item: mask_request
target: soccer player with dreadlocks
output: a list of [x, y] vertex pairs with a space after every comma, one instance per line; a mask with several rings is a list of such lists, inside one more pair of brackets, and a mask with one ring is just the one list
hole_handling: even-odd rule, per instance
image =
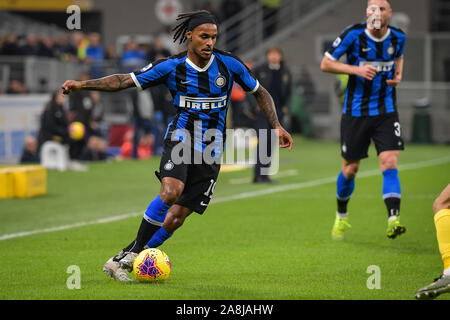
[[145, 212], [135, 239], [118, 254], [107, 261], [103, 269], [111, 277], [119, 281], [131, 281], [126, 271], [131, 271], [134, 260], [138, 254], [146, 246], [153, 248], [158, 247], [174, 233], [192, 212], [203, 213], [208, 205], [212, 196], [220, 168], [220, 160], [225, 138], [225, 123], [233, 82], [237, 82], [242, 88], [254, 95], [259, 105], [278, 134], [280, 147], [291, 149], [293, 144], [290, 134], [282, 128], [277, 117], [276, 110], [271, 96], [259, 83], [240, 59], [229, 53], [214, 48], [218, 33], [218, 23], [216, 17], [206, 10], [180, 14], [177, 19], [180, 23], [174, 29], [174, 41], [184, 42], [189, 41], [187, 51], [171, 57], [155, 61], [139, 71], [128, 74], [117, 74], [98, 79], [83, 81], [66, 81], [62, 86], [64, 93], [69, 94], [81, 90], [117, 91], [135, 86], [140, 90], [160, 84], [166, 85], [172, 94], [177, 113], [173, 121], [168, 126], [164, 140], [164, 149], [157, 175], [161, 182], [161, 188], [159, 193], [150, 204]]

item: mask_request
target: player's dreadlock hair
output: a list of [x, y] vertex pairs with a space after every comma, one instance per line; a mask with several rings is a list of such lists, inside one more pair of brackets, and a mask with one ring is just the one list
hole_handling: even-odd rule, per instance
[[211, 23], [216, 25], [218, 24], [217, 19], [213, 14], [206, 10], [200, 10], [198, 11], [188, 12], [179, 14], [176, 20], [181, 22], [172, 29], [175, 33], [173, 39], [174, 43], [179, 40], [180, 45], [187, 40], [185, 36], [188, 31], [192, 31], [196, 27], [205, 23]]

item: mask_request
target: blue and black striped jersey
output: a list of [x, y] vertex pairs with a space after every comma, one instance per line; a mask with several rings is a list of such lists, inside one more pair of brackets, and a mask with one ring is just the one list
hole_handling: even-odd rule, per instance
[[[169, 124], [164, 139], [171, 139], [173, 133], [184, 130], [192, 136], [201, 134], [204, 138], [205, 132], [210, 129], [218, 131], [214, 134], [215, 142], [219, 140], [224, 143], [225, 139], [226, 119], [233, 82], [237, 82], [247, 92], [253, 93], [259, 88], [259, 83], [240, 59], [226, 52], [214, 49], [210, 61], [204, 68], [200, 68], [187, 58], [187, 52], [157, 61], [136, 72], [130, 74], [139, 90], [160, 84], [165, 84], [172, 94], [174, 106], [178, 109], [174, 120]], [[197, 138], [193, 148], [198, 151], [203, 151], [209, 142], [202, 138], [201, 147]]]
[[398, 28], [390, 26], [384, 38], [378, 39], [372, 36], [366, 27], [366, 24], [361, 23], [347, 27], [335, 41], [330, 48], [325, 54], [330, 60], [338, 60], [342, 55], [347, 54], [347, 64], [358, 66], [373, 65], [378, 71], [374, 79], [370, 81], [355, 75], [350, 75], [347, 88], [343, 109], [343, 114], [348, 114], [355, 117], [368, 116], [376, 116], [381, 114], [397, 112], [396, 89], [385, 84], [387, 79], [393, 79], [395, 72], [395, 60], [403, 56], [406, 39], [405, 33]]

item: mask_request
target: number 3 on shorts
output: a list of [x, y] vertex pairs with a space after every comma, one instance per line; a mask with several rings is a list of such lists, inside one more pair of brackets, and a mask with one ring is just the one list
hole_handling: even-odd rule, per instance
[[395, 122], [394, 125], [394, 132], [397, 137], [400, 137], [401, 135], [401, 127], [399, 122]]

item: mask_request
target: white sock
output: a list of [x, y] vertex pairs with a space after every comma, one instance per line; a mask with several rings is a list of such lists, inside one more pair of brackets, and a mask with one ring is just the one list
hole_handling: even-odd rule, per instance
[[390, 222], [390, 221], [398, 218], [398, 216], [397, 215], [393, 215], [388, 218], [388, 222]]
[[443, 276], [447, 276], [450, 277], [450, 267], [446, 269], [445, 269], [443, 273], [445, 275]]
[[348, 213], [342, 213], [336, 212], [337, 216], [342, 219], [343, 218], [347, 218], [348, 217]]

